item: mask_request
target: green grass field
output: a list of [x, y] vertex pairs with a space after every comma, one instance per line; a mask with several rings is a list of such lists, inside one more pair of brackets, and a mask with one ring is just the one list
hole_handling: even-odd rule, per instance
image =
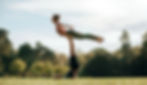
[[93, 78], [77, 79], [79, 78], [75, 79], [57, 79], [59, 80], [55, 79], [41, 78], [0, 78], [0, 85], [147, 85], [147, 78]]

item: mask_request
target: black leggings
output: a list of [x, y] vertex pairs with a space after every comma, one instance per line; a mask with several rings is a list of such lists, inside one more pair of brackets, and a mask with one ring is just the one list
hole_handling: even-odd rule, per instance
[[76, 56], [71, 56], [70, 61], [70, 68], [73, 70], [77, 70], [79, 67], [79, 63]]
[[69, 62], [70, 60], [70, 70], [67, 75], [68, 78], [72, 78], [74, 76], [74, 72], [78, 70], [79, 68], [79, 63], [76, 56], [71, 56]]

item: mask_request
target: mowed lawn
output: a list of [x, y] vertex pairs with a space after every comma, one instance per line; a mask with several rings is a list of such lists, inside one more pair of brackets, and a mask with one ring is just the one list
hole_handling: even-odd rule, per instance
[[16, 78], [12, 77], [14, 78], [0, 78], [0, 85], [147, 85], [147, 78], [85, 78], [69, 79], [57, 79], [41, 78]]

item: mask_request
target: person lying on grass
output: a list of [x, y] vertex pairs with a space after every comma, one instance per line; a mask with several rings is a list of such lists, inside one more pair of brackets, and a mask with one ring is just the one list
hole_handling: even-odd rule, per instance
[[67, 38], [71, 37], [69, 38], [83, 39], [88, 39], [98, 41], [99, 43], [103, 42], [103, 39], [101, 37], [91, 34], [87, 33], [83, 33], [85, 34], [76, 31], [70, 26], [62, 24], [60, 21], [60, 15], [56, 14], [54, 16], [53, 14], [52, 20], [56, 27], [57, 32], [62, 36], [69, 37]]

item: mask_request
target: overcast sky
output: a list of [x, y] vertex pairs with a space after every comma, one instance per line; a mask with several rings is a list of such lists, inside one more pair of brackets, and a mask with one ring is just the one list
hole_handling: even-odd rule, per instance
[[92, 33], [104, 37], [105, 41], [103, 44], [99, 44], [95, 42], [88, 40], [75, 40], [76, 48], [77, 51], [80, 50], [84, 52], [87, 52], [92, 49], [97, 47], [101, 47], [106, 48], [111, 51], [115, 50], [120, 47], [121, 43], [120, 42], [120, 37], [122, 33], [122, 30], [125, 29], [129, 31], [132, 45], [137, 45], [141, 44], [143, 32], [147, 31], [147, 0], [0, 0], [0, 27], [3, 27], [9, 30], [9, 36], [13, 43], [15, 48], [18, 48], [22, 43], [27, 42], [31, 43], [34, 46], [37, 41], [41, 42], [55, 51], [62, 52], [69, 54], [69, 49], [67, 40], [64, 38], [59, 36], [56, 32], [54, 26], [51, 21], [51, 16], [55, 13], [61, 14], [63, 23], [71, 24], [75, 29], [76, 30], [83, 33]]

